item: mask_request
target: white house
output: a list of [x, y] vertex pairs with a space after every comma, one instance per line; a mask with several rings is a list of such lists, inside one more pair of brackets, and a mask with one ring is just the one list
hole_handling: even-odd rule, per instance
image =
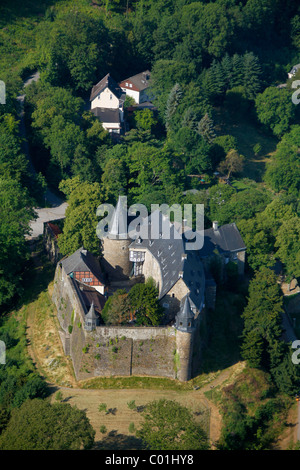
[[143, 72], [128, 78], [119, 83], [120, 88], [127, 94], [125, 95], [131, 96], [135, 101], [138, 104], [149, 101], [152, 101], [147, 90], [149, 86], [150, 75], [150, 71], [147, 70]]
[[121, 132], [122, 124], [124, 120], [124, 111], [123, 106], [125, 99], [125, 94], [113, 78], [108, 74], [97, 83], [92, 89], [90, 97], [91, 106], [91, 110], [96, 117], [101, 121], [104, 128], [110, 132], [119, 134]]

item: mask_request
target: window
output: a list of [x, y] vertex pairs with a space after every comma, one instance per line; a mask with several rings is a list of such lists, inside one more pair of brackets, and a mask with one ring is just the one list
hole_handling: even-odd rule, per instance
[[131, 87], [129, 88], [132, 88], [132, 84], [128, 85]]
[[110, 94], [110, 100], [112, 100], [112, 94]]
[[128, 82], [126, 82], [126, 86], [128, 86]]

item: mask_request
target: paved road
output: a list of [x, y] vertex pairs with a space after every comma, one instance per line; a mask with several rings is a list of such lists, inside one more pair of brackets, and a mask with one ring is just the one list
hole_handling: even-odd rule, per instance
[[[45, 197], [46, 201], [53, 207], [49, 208], [34, 208], [38, 216], [36, 220], [32, 221], [30, 225], [32, 230], [30, 236], [25, 237], [28, 239], [32, 239], [37, 237], [43, 233], [43, 223], [49, 221], [64, 218], [67, 205], [64, 201], [57, 196], [48, 189], [46, 190]], [[20, 132], [21, 136], [23, 139], [22, 146], [22, 150], [27, 157], [30, 171], [33, 175], [36, 175], [36, 171], [33, 164], [29, 149], [28, 143], [26, 137], [26, 131], [24, 119], [24, 111], [25, 89], [30, 83], [38, 81], [40, 76], [39, 72], [35, 72], [26, 79], [23, 83], [23, 92], [16, 98], [19, 104]]]
[[38, 218], [30, 223], [31, 232], [30, 236], [25, 237], [29, 240], [36, 238], [43, 234], [43, 226], [44, 222], [47, 222], [63, 218], [65, 217], [65, 212], [67, 207], [67, 203], [63, 203], [57, 207], [47, 208], [39, 208], [34, 210], [38, 214]]

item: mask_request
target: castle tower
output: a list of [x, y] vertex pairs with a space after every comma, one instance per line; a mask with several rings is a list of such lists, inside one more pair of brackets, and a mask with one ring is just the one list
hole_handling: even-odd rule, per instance
[[127, 209], [125, 203], [125, 197], [119, 196], [118, 202], [113, 215], [109, 237], [104, 238], [101, 240], [102, 244], [103, 256], [102, 262], [103, 268], [107, 274], [109, 281], [114, 281], [127, 280], [131, 274], [133, 266], [133, 264], [129, 259], [129, 246], [132, 241], [128, 236], [127, 231]]
[[194, 333], [195, 329], [194, 324], [194, 315], [191, 308], [189, 296], [187, 295], [182, 299], [181, 307], [176, 317], [176, 347], [177, 353], [179, 360], [177, 375], [178, 380], [183, 381], [187, 381], [191, 379], [193, 345]]
[[99, 317], [96, 315], [94, 306], [94, 302], [92, 302], [91, 306], [88, 312], [85, 317], [85, 322], [84, 329], [88, 331], [91, 331], [95, 329], [99, 324]]

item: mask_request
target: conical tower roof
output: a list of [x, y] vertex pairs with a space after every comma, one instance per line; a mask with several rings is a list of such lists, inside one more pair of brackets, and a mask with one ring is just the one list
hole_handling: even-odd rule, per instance
[[86, 319], [97, 320], [98, 318], [95, 312], [94, 303], [93, 301], [88, 312], [85, 317]]
[[178, 316], [181, 318], [189, 319], [193, 319], [194, 318], [194, 314], [191, 308], [190, 303], [189, 297], [190, 296], [186, 295], [183, 303], [180, 309]]
[[114, 238], [118, 238], [127, 239], [127, 200], [126, 196], [119, 196], [118, 200], [112, 219], [109, 234]]

